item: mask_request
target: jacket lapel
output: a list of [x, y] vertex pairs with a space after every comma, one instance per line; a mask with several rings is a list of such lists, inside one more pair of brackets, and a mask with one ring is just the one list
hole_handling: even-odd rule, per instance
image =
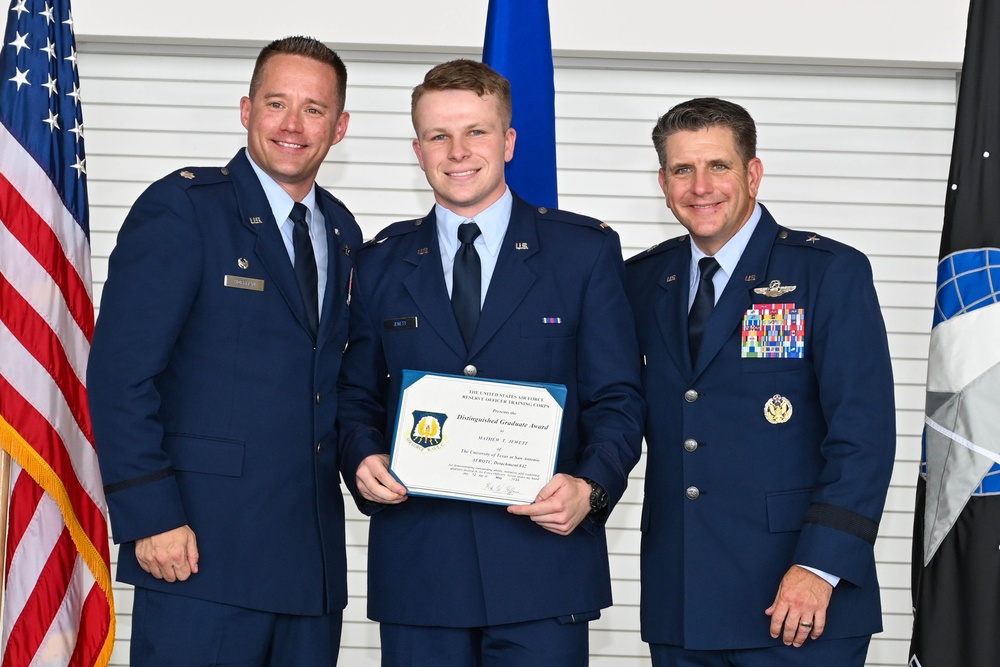
[[534, 210], [529, 204], [515, 195], [508, 228], [503, 239], [472, 346], [470, 356], [481, 350], [511, 316], [527, 294], [536, 279], [536, 274], [527, 264], [527, 260], [539, 251], [539, 247]]
[[424, 316], [424, 322], [433, 328], [449, 346], [463, 359], [467, 356], [465, 345], [448, 295], [443, 273], [440, 251], [436, 233], [436, 218], [433, 208], [429, 215], [423, 219], [417, 232], [409, 235], [407, 239], [411, 245], [405, 250], [404, 261], [414, 266], [413, 271], [403, 279], [404, 285], [420, 311]]
[[762, 215], [724, 291], [707, 321], [698, 360], [694, 360], [694, 378], [701, 374], [732, 335], [734, 328], [741, 327], [743, 317], [752, 304], [750, 288], [764, 281], [773, 244], [778, 231], [778, 225], [762, 205]]
[[687, 329], [689, 290], [690, 238], [684, 242], [682, 250], [669, 253], [668, 259], [657, 279], [657, 283], [660, 289], [655, 292], [658, 296], [655, 302], [651, 305], [660, 328], [665, 347], [676, 365], [685, 377], [690, 376], [692, 365], [690, 358]]
[[327, 278], [319, 325], [318, 341], [324, 341], [329, 337], [333, 324], [337, 319], [338, 309], [347, 305], [347, 291], [353, 276], [353, 264], [349, 256], [355, 249], [349, 248], [327, 203], [325, 194], [317, 185], [316, 192], [317, 205], [324, 218], [328, 251]]
[[282, 296], [304, 329], [310, 331], [304, 303], [294, 275], [294, 270], [269, 204], [258, 179], [242, 149], [227, 166], [232, 176], [242, 224], [257, 234], [255, 249], [256, 255], [267, 272], [271, 282]]

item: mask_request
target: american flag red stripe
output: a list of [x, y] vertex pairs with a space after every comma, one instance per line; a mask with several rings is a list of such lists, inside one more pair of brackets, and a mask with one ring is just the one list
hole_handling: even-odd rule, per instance
[[88, 340], [92, 337], [94, 325], [94, 309], [89, 291], [73, 265], [69, 262], [65, 253], [61, 251], [59, 240], [55, 233], [27, 203], [16, 188], [0, 173], [0, 201], [4, 202], [6, 226], [11, 234], [49, 274], [60, 290], [76, 323]]
[[92, 435], [85, 389], [86, 364], [94, 324], [83, 130], [69, 0], [12, 0], [0, 53], [0, 444], [12, 459], [0, 667], [57, 666], [90, 667], [109, 664], [114, 643], [115, 626], [105, 502]]

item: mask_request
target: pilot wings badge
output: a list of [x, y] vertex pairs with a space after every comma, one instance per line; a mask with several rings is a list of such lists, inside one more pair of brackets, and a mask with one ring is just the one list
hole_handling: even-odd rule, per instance
[[767, 287], [756, 288], [752, 291], [757, 294], [772, 298], [781, 296], [795, 290], [797, 286], [793, 285], [786, 286], [782, 286], [780, 280], [772, 280]]

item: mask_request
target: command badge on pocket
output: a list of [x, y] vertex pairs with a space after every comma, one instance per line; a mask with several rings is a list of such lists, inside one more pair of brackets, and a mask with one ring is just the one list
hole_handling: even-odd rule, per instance
[[765, 403], [764, 410], [764, 415], [768, 422], [772, 424], [781, 424], [785, 423], [791, 418], [793, 409], [789, 400], [785, 397], [776, 394]]

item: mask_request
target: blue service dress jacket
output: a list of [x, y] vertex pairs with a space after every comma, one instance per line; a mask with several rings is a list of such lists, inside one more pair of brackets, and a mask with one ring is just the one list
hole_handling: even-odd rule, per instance
[[[225, 168], [185, 168], [153, 184], [140, 196], [125, 221], [112, 254], [88, 367], [88, 385], [95, 437], [115, 542], [121, 543], [117, 578], [136, 586], [271, 612], [317, 616], [346, 606], [346, 567], [343, 502], [338, 477], [335, 419], [337, 408], [336, 381], [348, 332], [352, 252], [361, 245], [361, 233], [349, 210], [330, 194], [317, 187], [317, 202], [325, 218], [329, 252], [328, 276], [318, 333], [312, 334], [291, 261], [258, 178], [242, 149]], [[161, 582], [139, 568], [132, 542], [186, 524], [194, 530], [200, 555], [199, 572], [183, 582]]]
[[[868, 259], [860, 252], [819, 235], [782, 228], [762, 206], [762, 216], [730, 280], [707, 321], [698, 360], [690, 359], [687, 329], [691, 251], [689, 236], [667, 241], [627, 260], [627, 290], [636, 318], [643, 359], [643, 391], [649, 407], [645, 430], [648, 454], [641, 528], [641, 628], [644, 641], [696, 649], [740, 649], [780, 645], [780, 639], [771, 639], [765, 609], [772, 604], [781, 578], [792, 565], [805, 565], [841, 577], [828, 609], [825, 639], [867, 635], [881, 630], [881, 613], [873, 547], [887, 491], [895, 450], [893, 383], [886, 334]], [[763, 335], [788, 342], [785, 358], [753, 358]]]
[[515, 195], [509, 226], [502, 244], [471, 349], [466, 349], [447, 292], [437, 238], [435, 214], [390, 225], [356, 254], [357, 274], [350, 341], [342, 370], [340, 408], [343, 475], [361, 510], [372, 515], [369, 534], [368, 613], [376, 621], [427, 626], [477, 627], [559, 617], [590, 620], [612, 603], [605, 529], [589, 516], [570, 536], [558, 536], [496, 505], [414, 496], [399, 505], [387, 506], [366, 502], [355, 489], [355, 471], [365, 456], [389, 452], [403, 369], [515, 381], [560, 383], [569, 390], [563, 415], [557, 471], [594, 480], [607, 489], [612, 505], [622, 496], [630, 471], [639, 458], [642, 416], [637, 348], [633, 322], [625, 295], [623, 266], [618, 235], [598, 221], [562, 211], [530, 206]]

